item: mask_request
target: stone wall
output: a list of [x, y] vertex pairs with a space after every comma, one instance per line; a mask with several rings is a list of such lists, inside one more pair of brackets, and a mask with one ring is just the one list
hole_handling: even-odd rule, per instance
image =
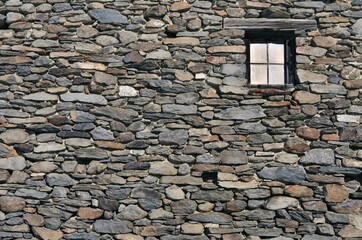
[[[362, 0], [327, 1], [264, 0], [260, 1], [227, 0], [175, 2], [171, 1], [111, 0], [3, 0], [0, 4], [0, 141], [0, 239], [49, 239], [198, 240], [279, 239], [328, 240], [362, 238], [362, 201], [361, 180], [362, 156], [361, 97], [362, 9]], [[280, 88], [248, 86], [246, 76], [244, 32], [243, 28], [226, 28], [225, 23], [255, 18], [302, 19], [314, 20], [318, 27], [296, 32], [298, 83]]]

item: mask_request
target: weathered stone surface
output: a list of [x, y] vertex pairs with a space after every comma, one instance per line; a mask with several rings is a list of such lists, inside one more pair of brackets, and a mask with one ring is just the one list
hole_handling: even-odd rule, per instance
[[271, 167], [269, 168], [267, 167], [261, 170], [258, 174], [260, 178], [264, 178], [283, 182], [292, 183], [299, 183], [303, 181], [305, 179], [306, 175], [304, 168], [299, 166], [295, 167], [289, 166], [291, 167]]
[[184, 130], [176, 130], [174, 131], [169, 131], [161, 132], [159, 135], [159, 142], [162, 144], [169, 145], [176, 144], [181, 145], [185, 144], [188, 138], [188, 132]]
[[311, 93], [303, 91], [298, 91], [293, 94], [293, 95], [296, 101], [301, 104], [309, 104], [318, 103], [321, 99], [322, 98], [318, 95]]
[[93, 18], [97, 20], [101, 23], [112, 24], [119, 25], [124, 24], [128, 24], [128, 22], [127, 17], [126, 17], [119, 12], [119, 11], [111, 9], [94, 9], [89, 11], [89, 15]]
[[53, 240], [59, 240], [63, 238], [63, 232], [59, 230], [53, 230], [41, 227], [34, 227], [32, 228], [34, 232], [34, 233], [42, 239]]
[[107, 104], [107, 100], [102, 96], [94, 94], [75, 93], [67, 93], [60, 96], [61, 100], [67, 102], [76, 102], [89, 103], [101, 105], [105, 105]]
[[309, 164], [328, 165], [332, 165], [336, 162], [335, 161], [333, 150], [329, 149], [312, 149], [312, 150], [306, 153], [306, 155], [301, 158], [299, 162], [303, 164]]
[[76, 184], [78, 182], [67, 175], [63, 174], [53, 173], [49, 173], [46, 178], [47, 183], [51, 186], [71, 186]]
[[326, 75], [314, 73], [312, 72], [300, 69], [299, 69], [297, 73], [299, 81], [302, 83], [308, 82], [309, 83], [321, 83], [326, 82], [328, 78]]
[[24, 143], [28, 142], [30, 138], [28, 133], [26, 131], [22, 130], [14, 129], [15, 130], [10, 129], [0, 134], [0, 138], [4, 143], [9, 144], [15, 144]]
[[14, 156], [16, 157], [2, 158], [0, 160], [0, 169], [15, 170], [19, 170], [19, 171], [23, 170], [26, 166], [26, 159], [25, 161], [24, 157], [18, 156]]
[[330, 184], [325, 186], [325, 193], [326, 201], [329, 202], [341, 202], [345, 201], [348, 197], [349, 194], [344, 186], [340, 185], [332, 184]]
[[130, 205], [126, 207], [116, 216], [120, 219], [122, 220], [126, 220], [133, 221], [136, 220], [141, 219], [147, 216], [147, 212], [135, 205]]
[[6, 213], [8, 213], [20, 211], [24, 209], [26, 205], [25, 199], [20, 197], [2, 196], [0, 198], [0, 210]]
[[125, 109], [117, 107], [112, 107], [106, 106], [108, 107], [101, 107], [90, 110], [92, 114], [104, 116], [117, 120], [122, 121], [130, 121], [138, 116], [137, 112], [131, 109]]
[[186, 218], [192, 221], [204, 223], [208, 223], [225, 224], [229, 223], [232, 221], [232, 217], [226, 214], [222, 213], [215, 212], [213, 213], [198, 213], [186, 216], [188, 217]]
[[295, 208], [299, 206], [299, 202], [297, 199], [289, 197], [281, 196], [277, 196], [270, 198], [266, 203], [265, 207], [269, 210], [277, 210], [287, 208]]
[[123, 233], [128, 233], [132, 232], [132, 226], [131, 222], [127, 221], [115, 220], [97, 220], [94, 222], [93, 229], [94, 231], [98, 233], [118, 234]]
[[312, 197], [314, 193], [312, 189], [304, 186], [296, 185], [290, 185], [292, 186], [287, 186], [285, 189], [285, 193], [290, 196], [293, 197], [298, 197], [296, 198], [305, 197]]
[[261, 118], [266, 116], [263, 111], [260, 107], [254, 106], [256, 107], [250, 108], [249, 107], [247, 108], [242, 107], [236, 108], [229, 108], [220, 112], [219, 114], [216, 114], [216, 117], [220, 119], [229, 120], [247, 120], [252, 119]]
[[100, 218], [103, 214], [104, 211], [100, 209], [97, 209], [85, 207], [80, 207], [77, 213], [77, 215], [82, 219], [95, 219]]
[[285, 143], [284, 150], [287, 152], [293, 153], [300, 154], [307, 152], [310, 149], [308, 144], [303, 140], [298, 138], [291, 138], [293, 139], [288, 139]]

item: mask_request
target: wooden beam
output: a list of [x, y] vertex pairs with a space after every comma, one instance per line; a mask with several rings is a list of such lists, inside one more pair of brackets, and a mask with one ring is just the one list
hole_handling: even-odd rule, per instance
[[231, 18], [224, 18], [224, 28], [234, 28], [246, 30], [257, 29], [283, 30], [300, 30], [313, 29], [317, 28], [317, 20], [301, 19], [273, 19], [257, 18], [253, 19]]

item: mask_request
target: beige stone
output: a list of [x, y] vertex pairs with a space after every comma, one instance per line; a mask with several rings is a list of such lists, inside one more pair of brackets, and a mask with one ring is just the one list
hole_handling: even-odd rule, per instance
[[27, 213], [23, 215], [24, 220], [26, 220], [27, 221], [29, 225], [38, 227], [39, 226], [45, 225], [44, 224], [44, 217], [38, 214], [33, 214]]
[[312, 83], [321, 83], [326, 82], [328, 78], [326, 75], [322, 74], [314, 73], [306, 70], [300, 69], [297, 72], [298, 77], [300, 82], [303, 83], [307, 82]]
[[328, 48], [332, 47], [336, 45], [338, 41], [338, 39], [329, 36], [327, 37], [321, 36], [317, 36], [313, 38], [313, 42], [316, 46], [321, 47]]
[[173, 2], [175, 3], [171, 4], [170, 9], [171, 11], [182, 12], [189, 10], [191, 7], [191, 5], [186, 2]]
[[258, 181], [254, 180], [253, 180], [249, 182], [244, 182], [238, 181], [240, 182], [228, 181], [219, 181], [218, 184], [221, 187], [227, 188], [244, 189], [248, 189], [257, 188], [259, 184]]
[[293, 94], [293, 95], [296, 101], [300, 104], [309, 104], [318, 103], [321, 99], [320, 95], [315, 94], [304, 91], [298, 91]]
[[198, 223], [192, 224], [194, 223], [185, 223], [181, 225], [181, 229], [182, 233], [187, 234], [194, 235], [198, 235], [203, 234], [204, 230], [204, 228], [202, 224]]
[[95, 219], [100, 218], [103, 214], [104, 211], [100, 209], [96, 209], [87, 207], [82, 207], [78, 209], [77, 215], [82, 219]]
[[231, 45], [227, 46], [216, 46], [210, 47], [206, 50], [210, 53], [244, 53], [246, 48], [242, 45]]
[[178, 37], [176, 38], [166, 38], [163, 42], [163, 43], [168, 45], [185, 46], [196, 46], [200, 44], [200, 42], [198, 38], [190, 37]]
[[343, 185], [331, 184], [325, 186], [325, 198], [327, 202], [342, 202], [346, 200], [348, 198], [349, 194], [346, 189]]
[[41, 227], [34, 227], [32, 228], [34, 232], [34, 233], [42, 239], [45, 240], [59, 240], [63, 238], [63, 235], [62, 231], [58, 230], [53, 230]]

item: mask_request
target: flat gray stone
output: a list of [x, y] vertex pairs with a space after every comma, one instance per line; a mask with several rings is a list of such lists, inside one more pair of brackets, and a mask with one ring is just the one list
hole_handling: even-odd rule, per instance
[[114, 220], [96, 220], [94, 224], [93, 225], [93, 230], [98, 233], [115, 234], [125, 233], [129, 233], [132, 232], [132, 223], [128, 221]]
[[16, 157], [4, 158], [0, 159], [0, 169], [12, 170], [14, 171], [19, 170], [19, 171], [23, 170], [26, 166], [26, 160], [21, 156], [14, 156]]
[[160, 144], [168, 145], [179, 144], [177, 145], [182, 145], [186, 143], [188, 138], [188, 132], [185, 130], [176, 130], [172, 131], [168, 131], [162, 132], [159, 134], [159, 140]]
[[25, 131], [20, 129], [10, 129], [0, 134], [0, 138], [4, 143], [9, 144], [17, 144], [24, 143], [28, 142], [30, 138], [29, 134]]
[[241, 107], [229, 108], [220, 112], [221, 113], [216, 114], [216, 118], [222, 119], [225, 120], [246, 120], [253, 119], [262, 118], [266, 116], [263, 110], [260, 106], [254, 106], [252, 107]]
[[49, 186], [72, 186], [76, 184], [78, 182], [67, 175], [63, 174], [53, 173], [49, 173], [46, 177], [46, 181]]
[[197, 106], [195, 105], [186, 105], [170, 104], [166, 104], [162, 106], [163, 111], [166, 113], [171, 113], [179, 115], [181, 115], [196, 114], [197, 110]]
[[99, 160], [108, 158], [107, 152], [104, 150], [96, 148], [84, 148], [82, 149], [77, 149], [75, 152], [76, 158], [81, 159], [85, 159], [83, 160], [90, 159]]
[[303, 164], [309, 164], [328, 165], [333, 165], [335, 162], [334, 151], [330, 149], [313, 149], [306, 153], [306, 155], [301, 158], [299, 162]]
[[207, 223], [224, 224], [231, 223], [233, 219], [232, 216], [228, 215], [224, 213], [216, 212], [208, 212], [206, 213], [198, 213], [190, 215], [187, 216], [187, 219], [193, 221], [203, 223]]
[[284, 182], [291, 183], [298, 183], [303, 182], [306, 176], [306, 172], [302, 166], [289, 166], [287, 167], [266, 167], [259, 172], [258, 171], [258, 175], [261, 179], [262, 178]]
[[92, 18], [97, 20], [101, 23], [110, 24], [120, 25], [124, 24], [128, 24], [128, 20], [126, 16], [122, 15], [119, 11], [111, 9], [92, 9], [94, 10], [90, 10], [88, 13]]
[[93, 139], [96, 140], [107, 140], [111, 141], [115, 139], [112, 132], [109, 130], [107, 130], [99, 126], [99, 127], [94, 128], [90, 133], [91, 133]]
[[117, 107], [112, 107], [106, 106], [108, 107], [101, 107], [92, 109], [90, 112], [96, 115], [97, 115], [105, 116], [116, 120], [123, 121], [127, 121], [125, 122], [131, 121], [135, 118], [138, 117], [138, 113], [135, 111], [131, 109], [125, 109]]
[[107, 100], [102, 96], [97, 94], [93, 94], [75, 93], [65, 93], [60, 96], [61, 100], [67, 102], [78, 102], [96, 104], [101, 105], [105, 105], [107, 104]]

